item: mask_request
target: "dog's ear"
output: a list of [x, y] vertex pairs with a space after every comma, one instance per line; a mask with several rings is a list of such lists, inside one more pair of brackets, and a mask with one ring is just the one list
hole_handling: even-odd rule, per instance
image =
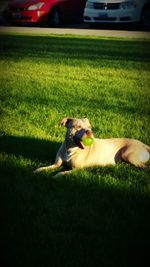
[[82, 120], [88, 124], [90, 124], [89, 119], [86, 117], [85, 116]]
[[87, 117], [83, 117], [83, 119], [84, 121], [89, 122], [89, 119]]
[[66, 118], [68, 117], [64, 118], [61, 122], [61, 125], [67, 127], [68, 123], [69, 123], [74, 119], [70, 118]]

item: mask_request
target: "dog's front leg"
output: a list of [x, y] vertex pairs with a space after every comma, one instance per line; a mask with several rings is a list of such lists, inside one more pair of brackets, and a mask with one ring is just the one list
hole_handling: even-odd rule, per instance
[[63, 161], [61, 157], [57, 156], [54, 164], [49, 166], [37, 168], [34, 172], [35, 173], [39, 173], [45, 171], [53, 170], [58, 168], [62, 165]]
[[39, 173], [45, 171], [53, 170], [60, 167], [61, 165], [60, 163], [60, 165], [55, 163], [55, 164], [48, 166], [38, 168], [33, 172], [35, 173]]
[[60, 167], [63, 163], [63, 156], [65, 152], [65, 142], [63, 143], [62, 144], [59, 149], [56, 156], [55, 163], [52, 165], [44, 167], [37, 168], [34, 172], [35, 173], [39, 173], [43, 171], [46, 171], [53, 170]]

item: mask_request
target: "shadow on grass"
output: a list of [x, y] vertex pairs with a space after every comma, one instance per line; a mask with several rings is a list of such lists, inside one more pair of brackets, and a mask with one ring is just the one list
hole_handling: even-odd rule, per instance
[[11, 154], [15, 156], [22, 156], [29, 159], [41, 161], [48, 161], [53, 162], [55, 159], [56, 153], [60, 145], [60, 143], [52, 142], [48, 140], [31, 138], [27, 137], [6, 136], [5, 136], [4, 134], [4, 136], [0, 136], [0, 150], [2, 153]]
[[1, 240], [6, 254], [5, 263], [16, 266], [33, 266], [37, 264], [41, 266], [90, 266], [142, 266], [148, 254], [149, 239], [148, 234], [150, 221], [149, 217], [150, 201], [145, 197], [132, 191], [128, 192], [112, 187], [94, 182], [81, 181], [79, 177], [75, 176], [65, 179], [55, 181], [44, 175], [36, 177], [20, 169], [15, 170], [16, 167], [8, 165], [12, 172], [6, 175], [4, 169], [1, 189], [3, 189], [2, 195], [3, 199], [3, 212], [1, 221], [2, 225], [2, 231]]
[[[150, 41], [141, 41], [135, 42], [135, 40], [120, 40], [96, 38], [78, 37], [73, 38], [68, 36], [46, 36], [14, 35], [1, 35], [0, 42], [0, 48], [2, 52], [2, 57], [8, 57], [10, 56], [17, 60], [30, 57], [33, 60], [37, 58], [39, 60], [60, 60], [67, 60], [67, 65], [76, 63], [68, 60], [69, 59], [80, 59], [91, 60], [96, 65], [95, 59], [116, 60], [121, 60], [126, 61], [130, 60], [135, 61], [150, 61]], [[127, 67], [124, 63], [122, 67]]]
[[[56, 267], [63, 266], [67, 267], [82, 266], [90, 267], [93, 266], [142, 266], [148, 256], [150, 215], [149, 217], [150, 203], [150, 198], [143, 192], [136, 190], [136, 186], [130, 190], [124, 184], [115, 186], [109, 182], [110, 178], [124, 180], [121, 176], [124, 175], [125, 169], [121, 166], [114, 171], [112, 167], [89, 170], [89, 177], [83, 174], [79, 171], [71, 175], [58, 179], [53, 179], [47, 174], [34, 175], [27, 169], [23, 166], [17, 166], [10, 160], [5, 162], [1, 167], [1, 176], [0, 185], [3, 208], [1, 223], [2, 234], [1, 235], [1, 241], [3, 245], [3, 250], [4, 262], [6, 266], [37, 266], [35, 265]], [[54, 154], [48, 154], [47, 149], [54, 150], [52, 153], [56, 152], [58, 144], [52, 144], [47, 141], [18, 137], [4, 136], [0, 138], [1, 144], [1, 150], [6, 153], [40, 160], [50, 158], [52, 161]], [[136, 173], [128, 170], [125, 174], [125, 180], [127, 180], [129, 174], [136, 180], [141, 176]], [[102, 176], [99, 181], [98, 175]]]

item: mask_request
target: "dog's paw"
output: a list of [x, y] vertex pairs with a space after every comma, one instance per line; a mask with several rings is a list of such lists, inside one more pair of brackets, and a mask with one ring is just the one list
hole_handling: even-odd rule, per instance
[[42, 167], [38, 168], [32, 172], [34, 173], [37, 174], [35, 173], [39, 173], [47, 170], [47, 167]]

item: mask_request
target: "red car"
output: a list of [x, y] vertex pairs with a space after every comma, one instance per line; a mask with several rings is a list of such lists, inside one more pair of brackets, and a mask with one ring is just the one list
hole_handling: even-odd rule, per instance
[[83, 13], [86, 1], [87, 0], [12, 0], [8, 6], [7, 10], [5, 10], [4, 15], [7, 18], [11, 21], [17, 23], [30, 23], [34, 24], [46, 22], [48, 24], [54, 26], [58, 26], [63, 22], [68, 21], [79, 20], [83, 17]]

